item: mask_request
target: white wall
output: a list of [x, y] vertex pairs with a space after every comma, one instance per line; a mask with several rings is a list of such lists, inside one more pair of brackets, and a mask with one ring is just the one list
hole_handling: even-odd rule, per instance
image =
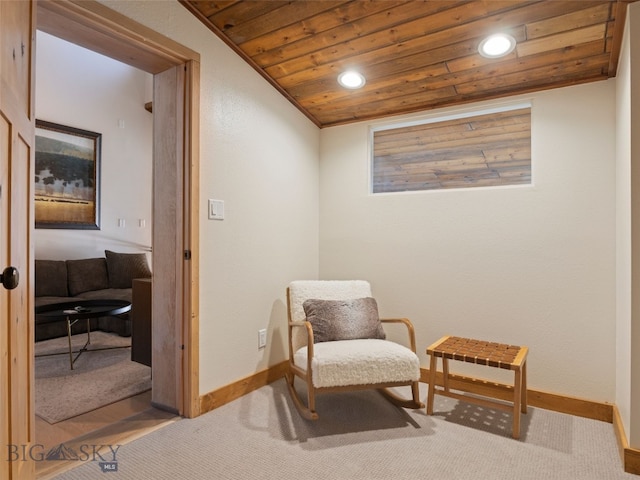
[[616, 197], [617, 220], [616, 228], [617, 240], [617, 277], [616, 360], [616, 401], [630, 445], [634, 448], [640, 448], [640, 412], [637, 407], [640, 396], [640, 381], [637, 376], [640, 369], [640, 286], [640, 268], [639, 257], [636, 253], [640, 251], [640, 221], [638, 215], [640, 208], [640, 185], [637, 180], [640, 173], [640, 144], [633, 133], [640, 123], [640, 87], [637, 80], [640, 76], [640, 63], [631, 61], [640, 51], [640, 5], [629, 5], [616, 82], [617, 99], [616, 140]]
[[[144, 109], [144, 104], [152, 99], [152, 79], [151, 75], [42, 32], [37, 31], [36, 56], [36, 118], [102, 134], [101, 181], [101, 230], [89, 230], [35, 229], [35, 254], [38, 259], [68, 259], [104, 256], [104, 249], [126, 252], [142, 251], [151, 246], [152, 158], [152, 115]], [[118, 218], [125, 219], [125, 228], [118, 227]], [[139, 227], [139, 219], [145, 219], [145, 227]], [[124, 128], [120, 128], [119, 121], [124, 122]]]
[[[201, 395], [286, 358], [286, 323], [284, 288], [291, 279], [303, 278], [365, 278], [371, 281], [383, 315], [407, 315], [415, 322], [422, 363], [427, 366], [425, 347], [444, 333], [452, 333], [528, 345], [531, 349], [529, 364], [529, 387], [594, 400], [615, 400], [615, 132], [615, 81], [601, 82], [526, 96], [532, 100], [534, 186], [502, 189], [480, 189], [374, 196], [368, 193], [368, 122], [332, 128], [320, 131], [180, 5], [165, 1], [104, 1], [106, 5], [166, 35], [201, 54], [201, 176], [200, 389]], [[206, 198], [226, 200], [227, 218], [223, 221], [206, 220]], [[258, 328], [269, 327], [269, 348], [262, 353], [256, 349]]]
[[[287, 359], [285, 288], [290, 281], [300, 278], [316, 278], [318, 274], [318, 172], [319, 130], [261, 77], [176, 1], [104, 1], [105, 5], [173, 39], [201, 54], [200, 183], [200, 394], [206, 393]], [[226, 219], [221, 221], [208, 220], [206, 204], [209, 198], [225, 200]], [[258, 332], [260, 328], [268, 328], [268, 348], [257, 350]]]
[[[445, 333], [529, 346], [529, 387], [599, 401], [615, 400], [615, 82], [607, 81], [544, 92], [517, 99], [532, 99], [532, 162], [534, 185], [526, 187], [486, 188], [377, 195], [368, 195], [369, 127], [383, 122], [354, 124], [321, 130], [320, 209], [320, 278], [362, 278], [370, 280], [383, 316], [407, 316], [414, 322], [422, 365], [429, 366], [425, 348]], [[457, 371], [500, 380], [500, 373], [456, 365]], [[447, 109], [423, 115], [427, 117], [498, 103], [489, 102], [466, 108]]]

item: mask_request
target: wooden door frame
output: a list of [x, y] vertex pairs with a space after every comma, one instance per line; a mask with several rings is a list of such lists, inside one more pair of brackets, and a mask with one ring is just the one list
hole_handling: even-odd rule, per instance
[[[155, 75], [177, 66], [183, 66], [185, 73], [184, 91], [177, 91], [176, 95], [184, 97], [184, 118], [176, 119], [184, 125], [183, 137], [176, 139], [176, 145], [182, 148], [182, 172], [183, 181], [178, 193], [176, 208], [183, 208], [180, 213], [182, 234], [182, 245], [185, 251], [179, 253], [184, 259], [181, 266], [180, 291], [175, 295], [181, 305], [182, 315], [175, 327], [176, 332], [182, 332], [182, 342], [177, 339], [176, 344], [182, 351], [182, 365], [174, 365], [179, 378], [176, 384], [180, 398], [177, 405], [164, 405], [187, 418], [200, 415], [199, 388], [199, 245], [199, 95], [200, 83], [199, 54], [160, 34], [92, 0], [64, 0], [60, 1], [38, 0], [37, 28], [48, 33]], [[162, 282], [163, 275], [154, 268], [154, 281]], [[175, 256], [177, 252], [157, 252], [154, 245], [154, 254]], [[157, 219], [160, 212], [155, 211], [154, 205], [153, 217]], [[180, 355], [176, 353], [176, 362], [180, 363]], [[167, 354], [155, 351], [155, 344], [153, 354]], [[176, 379], [172, 377], [169, 382], [174, 383]], [[163, 402], [155, 402], [161, 407]]]

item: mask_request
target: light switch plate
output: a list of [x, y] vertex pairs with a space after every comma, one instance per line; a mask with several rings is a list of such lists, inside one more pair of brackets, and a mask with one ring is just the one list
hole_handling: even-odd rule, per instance
[[215, 220], [224, 220], [224, 201], [220, 200], [208, 199], [208, 218]]

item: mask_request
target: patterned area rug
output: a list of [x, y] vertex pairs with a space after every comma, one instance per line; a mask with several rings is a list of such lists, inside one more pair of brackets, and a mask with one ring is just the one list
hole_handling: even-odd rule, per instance
[[[62, 421], [143, 392], [151, 389], [151, 368], [130, 360], [131, 350], [131, 338], [97, 331], [91, 333], [91, 343], [75, 362], [73, 371], [70, 369], [67, 338], [63, 337], [35, 343], [35, 399], [36, 414], [51, 424]], [[86, 343], [87, 334], [77, 334], [72, 337], [72, 351], [76, 352]]]

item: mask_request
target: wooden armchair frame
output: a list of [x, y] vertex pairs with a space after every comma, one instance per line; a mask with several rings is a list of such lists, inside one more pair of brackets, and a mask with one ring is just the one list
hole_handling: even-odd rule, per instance
[[[313, 329], [311, 323], [307, 321], [296, 321], [292, 320], [291, 295], [290, 287], [287, 290], [288, 332], [289, 356], [289, 369], [286, 375], [288, 389], [295, 406], [303, 417], [310, 420], [318, 420], [315, 404], [315, 395], [325, 393], [371, 389], [376, 389], [386, 398], [395, 405], [400, 407], [416, 409], [424, 408], [424, 403], [419, 400], [419, 381], [405, 381], [325, 387], [317, 387], [313, 385], [313, 375], [312, 366], [314, 355]], [[304, 329], [306, 336], [307, 360], [306, 371], [295, 364], [293, 340], [295, 329]], [[405, 325], [408, 331], [409, 349], [416, 354], [415, 332], [412, 323], [406, 318], [394, 318], [392, 319], [380, 319], [382, 323], [401, 323]], [[296, 375], [305, 382], [307, 390], [307, 404], [303, 402], [294, 385]], [[388, 389], [399, 386], [411, 386], [412, 398], [403, 398]]]

